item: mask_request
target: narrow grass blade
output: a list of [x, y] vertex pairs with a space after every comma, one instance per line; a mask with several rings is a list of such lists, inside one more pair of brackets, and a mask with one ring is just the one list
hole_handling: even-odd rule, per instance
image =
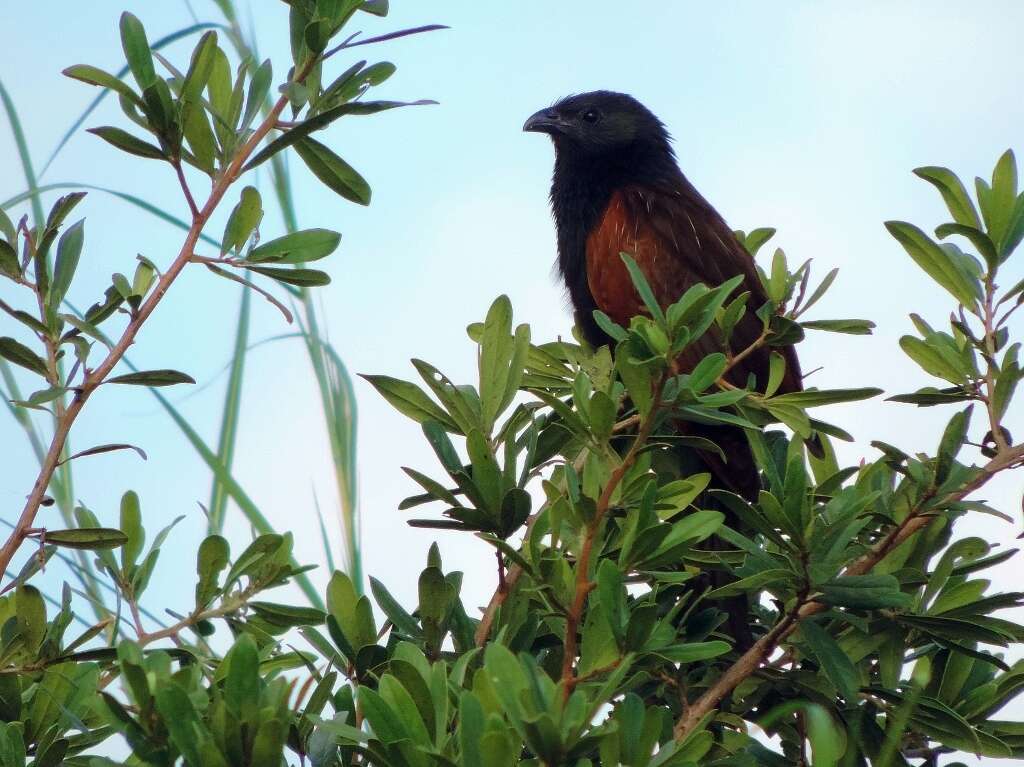
[[[34, 222], [37, 228], [44, 226], [45, 218], [35, 170], [17, 111], [4, 85], [0, 80], [0, 100], [3, 104], [16, 145], [26, 184], [33, 192], [29, 197]], [[58, 468], [51, 479], [50, 487], [65, 523], [71, 522], [74, 499], [72, 466], [65, 464]], [[82, 568], [81, 578], [83, 586], [94, 598], [93, 604], [103, 604], [98, 590], [96, 575], [88, 558], [80, 552], [78, 558]], [[57, 400], [54, 415], [54, 424], [66, 407], [66, 397], [62, 394]], [[62, 379], [64, 370], [63, 361], [57, 360], [57, 374]], [[69, 455], [71, 440], [67, 440], [62, 451], [62, 457]], [[14, 381], [13, 376], [4, 375], [10, 389]], [[97, 619], [105, 615], [105, 608], [96, 611]], [[36, 434], [36, 441], [41, 449], [42, 441]], [[41, 454], [34, 443], [32, 449]]]
[[[60, 182], [45, 185], [32, 190], [20, 193], [0, 203], [0, 209], [6, 209], [23, 201], [30, 198], [35, 194], [64, 189], [86, 189], [103, 192], [123, 200], [184, 231], [188, 231], [190, 227], [189, 223], [134, 195], [109, 188], [85, 183]], [[219, 249], [221, 242], [204, 234], [200, 238], [205, 242]]]
[[[16, 109], [1, 79], [0, 82], [0, 101], [4, 106], [16, 145], [27, 185], [31, 189], [35, 189], [38, 185], [30, 154]], [[45, 221], [45, 217], [39, 195], [30, 195], [34, 222], [37, 227], [42, 226]]]
[[[188, 422], [159, 390], [150, 388], [152, 394], [180, 428], [192, 446], [214, 474], [217, 482], [223, 486], [226, 492], [239, 508], [254, 530], [260, 533], [272, 533], [276, 531], [252, 500], [219, 460], [217, 456]], [[295, 577], [296, 582], [314, 607], [323, 610], [323, 603], [319, 593], [305, 573]], [[138, 370], [125, 358], [126, 365], [133, 370]], [[298, 566], [294, 561], [292, 566]]]
[[[302, 315], [297, 317], [320, 393], [322, 410], [331, 448], [339, 501], [338, 519], [345, 546], [345, 567], [357, 589], [362, 593], [362, 579], [359, 535], [355, 461], [356, 407], [350, 379], [340, 358], [323, 335], [311, 291], [302, 287], [296, 293], [302, 305]], [[283, 154], [276, 154], [270, 160], [271, 180], [286, 230], [291, 233], [299, 229], [287, 162]], [[231, 0], [221, 0], [234, 32], [231, 39], [242, 59], [259, 60], [254, 44], [247, 42], [238, 25]], [[264, 115], [269, 109], [269, 103], [264, 106]]]
[[[221, 463], [227, 471], [231, 471], [235, 449], [249, 331], [251, 295], [249, 289], [242, 287], [241, 298], [233, 354], [223, 408], [217, 455]], [[215, 475], [212, 487], [209, 508], [209, 533], [219, 533], [223, 530], [228, 498], [228, 491]]]
[[[270, 523], [241, 486], [220, 461], [218, 457], [187, 420], [157, 388], [147, 387], [174, 422], [182, 431], [186, 438], [216, 477], [216, 481], [224, 486], [227, 493], [240, 509], [254, 530], [260, 533], [272, 533], [276, 532]], [[295, 577], [295, 581], [314, 607], [324, 610], [322, 597], [304, 572]], [[140, 370], [125, 356], [122, 361], [133, 373]], [[68, 304], [77, 316], [82, 315], [73, 305]], [[298, 566], [293, 559], [292, 566]]]
[[332, 574], [336, 569], [331, 545], [323, 516], [314, 487], [313, 490], [313, 497], [318, 519], [322, 545], [324, 550], [324, 554], [328, 569]]
[[359, 544], [359, 530], [356, 458], [357, 414], [354, 390], [351, 379], [340, 357], [329, 343], [321, 346], [327, 356], [331, 404], [331, 416], [326, 425], [330, 433], [337, 485], [341, 507], [341, 525], [343, 530], [347, 570], [353, 582], [362, 585], [363, 575]]

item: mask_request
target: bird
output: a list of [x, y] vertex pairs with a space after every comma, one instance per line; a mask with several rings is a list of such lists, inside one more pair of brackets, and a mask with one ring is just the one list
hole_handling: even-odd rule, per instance
[[[557, 234], [557, 269], [567, 290], [581, 335], [595, 348], [612, 342], [593, 316], [598, 309], [620, 325], [628, 326], [632, 317], [647, 312], [619, 253], [625, 252], [634, 258], [663, 308], [679, 299], [688, 288], [700, 282], [714, 288], [739, 274], [743, 279], [735, 294], [749, 292], [748, 307], [754, 311], [768, 300], [753, 259], [720, 214], [699, 192], [680, 169], [667, 127], [643, 104], [628, 94], [603, 90], [569, 96], [529, 116], [522, 130], [549, 135], [556, 152], [550, 199]], [[688, 425], [689, 434], [711, 438], [728, 456], [727, 462], [709, 452], [701, 456], [719, 486], [754, 501], [761, 486], [756, 464], [742, 429]], [[726, 350], [712, 331], [684, 349], [675, 362], [679, 372], [690, 372], [704, 357], [719, 350], [736, 354], [753, 344], [762, 333], [763, 324], [750, 310], [736, 323]], [[768, 379], [771, 350], [763, 346], [750, 352], [725, 375], [729, 383], [743, 388], [752, 377], [763, 387]], [[775, 347], [785, 360], [785, 372], [777, 394], [801, 391], [803, 375], [793, 346]]]
[[[743, 279], [735, 294], [749, 292], [748, 310], [735, 326], [727, 348], [713, 331], [686, 347], [675, 361], [678, 372], [687, 373], [709, 354], [721, 351], [737, 355], [760, 338], [764, 325], [752, 312], [769, 301], [752, 257], [717, 210], [700, 193], [681, 171], [665, 124], [631, 95], [604, 90], [569, 96], [529, 116], [522, 130], [549, 135], [556, 153], [549, 199], [557, 232], [557, 269], [569, 295], [580, 334], [594, 348], [613, 342], [593, 317], [599, 309], [619, 325], [628, 327], [632, 317], [647, 312], [620, 254], [633, 256], [663, 310], [698, 282], [714, 287], [738, 275]], [[760, 475], [749, 442], [741, 428], [677, 422], [676, 429], [711, 440], [724, 452], [701, 451], [700, 459], [711, 475], [710, 488], [730, 490], [753, 503], [761, 488]], [[750, 351], [729, 370], [725, 378], [734, 386], [763, 385], [768, 381], [771, 349], [760, 347]], [[748, 618], [750, 603], [746, 595], [722, 600], [729, 631], [738, 649], [745, 649], [754, 643]], [[778, 394], [802, 390], [802, 373], [792, 345], [774, 349], [783, 355], [785, 370]], [[734, 579], [719, 570], [702, 575], [699, 588], [716, 588]], [[714, 550], [726, 544], [713, 538], [709, 544]], [[716, 507], [715, 498], [707, 497], [706, 506]], [[726, 508], [726, 523], [736, 523]]]

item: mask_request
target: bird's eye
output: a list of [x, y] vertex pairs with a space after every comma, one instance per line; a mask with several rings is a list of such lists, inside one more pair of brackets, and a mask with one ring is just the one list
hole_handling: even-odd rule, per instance
[[600, 119], [600, 115], [598, 111], [593, 109], [590, 109], [585, 111], [582, 115], [582, 119], [586, 122], [591, 123], [596, 123]]

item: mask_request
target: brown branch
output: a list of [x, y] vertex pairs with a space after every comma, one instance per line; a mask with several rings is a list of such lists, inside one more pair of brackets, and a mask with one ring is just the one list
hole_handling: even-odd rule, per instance
[[[674, 730], [676, 740], [681, 741], [691, 734], [703, 718], [743, 681], [758, 670], [782, 641], [794, 631], [800, 621], [825, 610], [828, 606], [814, 600], [806, 601], [798, 599], [793, 609], [763, 637], [727, 669], [725, 673], [677, 721]], [[1018, 446], [1000, 452], [982, 468], [975, 477], [962, 488], [933, 503], [933, 495], [926, 493], [904, 520], [879, 541], [866, 553], [843, 571], [844, 577], [867, 574], [890, 553], [906, 540], [929, 525], [937, 516], [934, 511], [960, 501], [983, 486], [996, 474], [1024, 461], [1024, 446]]]
[[[653, 407], [641, 424], [637, 435], [620, 464], [612, 472], [597, 502], [593, 518], [586, 526], [580, 551], [575, 565], [576, 573], [575, 596], [567, 615], [561, 679], [563, 683], [563, 696], [567, 699], [575, 684], [574, 666], [578, 643], [578, 630], [589, 594], [596, 585], [589, 578], [588, 572], [595, 539], [610, 505], [613, 494], [632, 465], [652, 433], [659, 411], [659, 407]], [[654, 385], [653, 401], [660, 404], [667, 376], [663, 373]]]
[[[103, 382], [131, 346], [142, 326], [159, 304], [170, 287], [191, 259], [203, 229], [227, 191], [239, 175], [244, 163], [271, 129], [287, 103], [287, 97], [281, 96], [267, 116], [240, 149], [230, 164], [217, 179], [204, 206], [195, 216], [179, 253], [168, 269], [159, 279], [153, 291], [136, 312], [118, 340], [98, 367], [88, 373], [82, 385], [68, 405], [62, 417], [58, 419], [49, 448], [43, 460], [35, 482], [13, 531], [0, 550], [0, 573], [7, 569], [35, 518], [61, 456], [71, 428], [90, 396]], [[301, 82], [315, 63], [315, 58], [296, 76], [296, 81]]]

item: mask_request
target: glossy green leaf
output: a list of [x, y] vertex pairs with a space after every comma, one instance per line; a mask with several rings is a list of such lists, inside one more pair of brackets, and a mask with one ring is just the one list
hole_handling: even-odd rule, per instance
[[307, 136], [295, 143], [295, 150], [306, 165], [321, 182], [345, 199], [368, 206], [371, 196], [370, 187], [360, 174], [325, 145]]
[[29, 348], [12, 338], [8, 337], [0, 337], [0, 356], [12, 363], [23, 367], [44, 377], [49, 373], [45, 361]]

